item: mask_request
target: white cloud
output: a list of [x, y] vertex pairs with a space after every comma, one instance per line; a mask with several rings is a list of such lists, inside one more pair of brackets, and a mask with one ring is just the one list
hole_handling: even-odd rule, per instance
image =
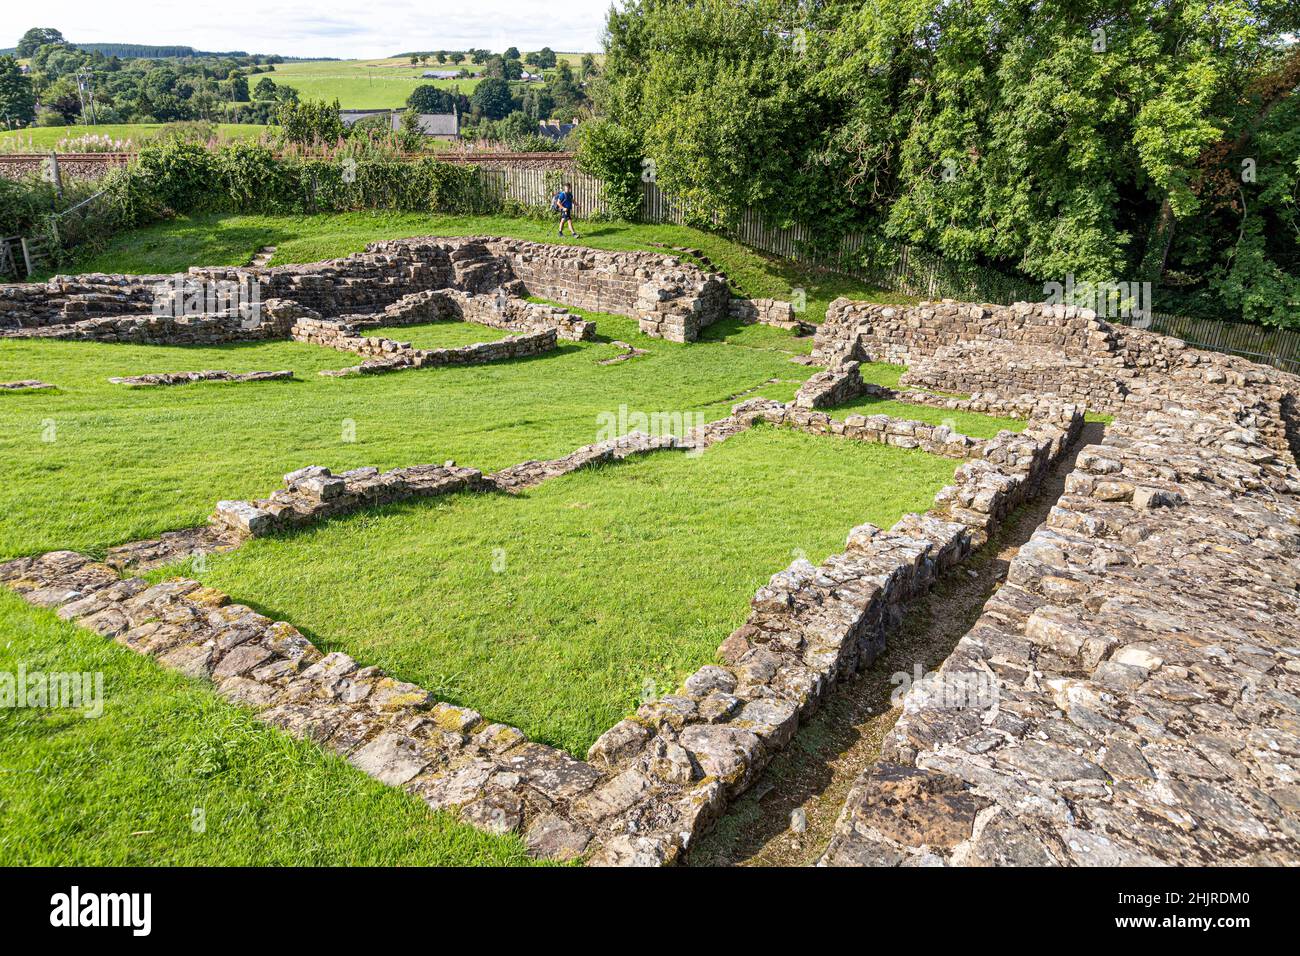
[[513, 45], [525, 51], [546, 46], [565, 51], [596, 51], [610, 0], [566, 0], [558, 5], [529, 0], [385, 0], [371, 4], [340, 0], [227, 0], [205, 7], [155, 0], [46, 0], [38, 5], [8, 3], [0, 12], [0, 48], [13, 46], [26, 30], [35, 26], [58, 28], [71, 42], [110, 42], [192, 46], [196, 49], [346, 58], [377, 58], [411, 50], [489, 48], [498, 51]]

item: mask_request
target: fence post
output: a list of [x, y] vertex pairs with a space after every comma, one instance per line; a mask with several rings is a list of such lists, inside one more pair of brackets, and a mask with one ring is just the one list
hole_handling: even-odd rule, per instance
[[60, 201], [63, 199], [63, 187], [61, 177], [61, 171], [59, 165], [57, 154], [53, 149], [50, 153], [51, 175], [51, 180], [55, 186], [57, 196]]

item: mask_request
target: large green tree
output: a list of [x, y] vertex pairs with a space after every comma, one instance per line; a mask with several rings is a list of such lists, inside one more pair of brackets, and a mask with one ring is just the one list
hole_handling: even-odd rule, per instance
[[681, 200], [695, 219], [733, 218], [749, 205], [770, 206], [781, 220], [791, 221], [798, 213], [796, 202], [784, 208], [816, 120], [815, 108], [801, 92], [802, 71], [787, 39], [777, 29], [788, 5], [777, 0], [758, 0], [745, 4], [711, 0], [690, 3], [649, 0], [611, 11], [607, 24], [607, 71], [595, 94], [602, 111], [632, 134], [641, 145], [642, 174]]
[[[1219, 312], [1274, 322], [1300, 319], [1292, 279], [1300, 270], [1300, 242], [1295, 227], [1296, 188], [1294, 35], [1300, 30], [1300, 5], [1291, 0], [867, 0], [634, 0], [608, 16], [605, 70], [592, 84], [602, 113], [636, 143], [646, 169], [699, 219], [734, 219], [745, 207], [758, 207], [773, 222], [803, 224], [815, 238], [830, 241], [850, 227], [925, 247], [951, 260], [996, 267], [1036, 281], [1153, 279], [1167, 301], [1211, 303]], [[1251, 160], [1253, 180], [1243, 178], [1244, 160]]]
[[17, 44], [16, 53], [19, 58], [31, 58], [40, 47], [49, 44], [61, 44], [66, 42], [60, 31], [52, 28], [32, 28], [25, 32]]
[[482, 116], [493, 120], [500, 119], [511, 113], [513, 106], [513, 100], [510, 86], [505, 80], [498, 78], [488, 78], [481, 81], [474, 90], [470, 98], [473, 108]]
[[35, 115], [35, 95], [30, 77], [22, 73], [15, 58], [11, 56], [2, 56], [0, 60], [0, 122], [4, 122], [7, 128], [12, 128], [15, 124], [24, 126], [33, 122]]
[[416, 87], [408, 97], [406, 105], [420, 113], [451, 113], [456, 103], [456, 96], [449, 91], [440, 89], [432, 85], [427, 84]]

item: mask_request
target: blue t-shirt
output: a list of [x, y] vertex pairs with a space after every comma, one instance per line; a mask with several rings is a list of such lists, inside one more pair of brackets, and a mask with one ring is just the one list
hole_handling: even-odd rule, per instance
[[566, 191], [560, 191], [555, 198], [555, 203], [566, 212], [571, 212], [573, 207], [574, 202], [572, 194]]

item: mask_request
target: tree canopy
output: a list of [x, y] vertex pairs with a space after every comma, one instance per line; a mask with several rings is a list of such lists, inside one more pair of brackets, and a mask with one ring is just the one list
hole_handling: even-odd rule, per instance
[[20, 71], [16, 59], [11, 56], [0, 56], [0, 121], [9, 126], [16, 124], [28, 124], [33, 121], [35, 114], [35, 98], [31, 79]]
[[634, 0], [608, 15], [605, 68], [591, 84], [601, 112], [624, 132], [601, 142], [635, 143], [636, 159], [699, 220], [733, 219], [752, 206], [778, 224], [801, 223], [823, 242], [851, 228], [924, 247], [958, 261], [988, 265], [1038, 281], [1153, 281], [1165, 307], [1300, 325], [1300, 269], [1298, 112], [1300, 5], [1280, 0], [1050, 0], [1032, 5], [999, 0], [867, 0], [863, 2], [780, 0]]

